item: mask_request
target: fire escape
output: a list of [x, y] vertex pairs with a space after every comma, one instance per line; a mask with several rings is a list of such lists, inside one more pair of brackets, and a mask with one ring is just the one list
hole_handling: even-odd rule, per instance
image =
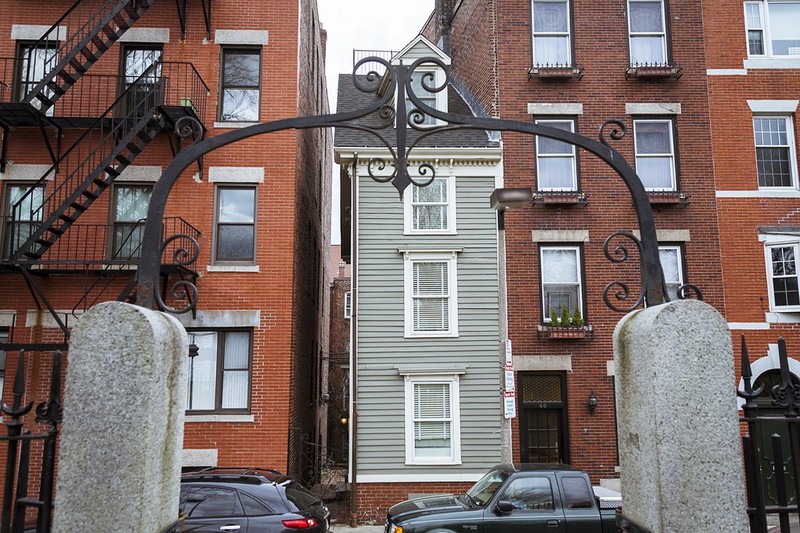
[[[18, 132], [39, 135], [52, 161], [36, 183], [27, 182], [6, 190], [5, 208], [1, 225], [0, 275], [22, 275], [38, 309], [47, 309], [63, 332], [63, 343], [15, 344], [12, 327], [10, 341], [0, 348], [37, 350], [66, 349], [69, 336], [69, 318], [98, 302], [116, 299], [123, 301], [134, 299], [135, 277], [149, 192], [127, 198], [129, 212], [140, 213], [141, 219], [120, 221], [100, 211], [117, 207], [111, 200], [100, 202], [94, 212], [90, 208], [157, 137], [167, 138], [174, 156], [181, 148], [181, 138], [204, 136], [209, 88], [191, 63], [164, 61], [160, 53], [140, 57], [133, 67], [117, 75], [90, 73], [91, 68], [158, 0], [76, 0], [37, 42], [19, 47], [17, 57], [0, 58], [0, 128], [2, 132], [1, 172], [6, 172], [9, 161], [9, 143]], [[56, 311], [43, 285], [67, 274], [70, 287], [81, 286], [81, 295], [67, 314]], [[175, 239], [162, 256], [162, 283], [175, 276], [196, 280], [194, 265], [180, 265], [174, 258], [182, 243]], [[197, 239], [199, 231], [183, 218], [165, 218], [163, 237], [179, 234]], [[210, 31], [211, 0], [200, 0], [207, 35]], [[187, 0], [176, 1], [182, 35], [185, 31]], [[64, 137], [77, 140], [62, 148]], [[87, 212], [86, 223], [77, 222]], [[111, 218], [114, 223], [96, 223]]]

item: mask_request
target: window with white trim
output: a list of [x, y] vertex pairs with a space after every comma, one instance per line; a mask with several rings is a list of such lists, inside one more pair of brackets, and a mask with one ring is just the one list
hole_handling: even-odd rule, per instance
[[457, 312], [457, 278], [455, 253], [433, 253], [415, 252], [406, 254], [405, 262], [405, 337], [458, 337]]
[[634, 131], [634, 143], [636, 171], [647, 191], [675, 191], [677, 183], [675, 157], [675, 148], [673, 128], [673, 121], [668, 119], [642, 119], [633, 121]]
[[187, 383], [187, 411], [192, 412], [230, 413], [235, 412], [245, 413], [249, 410], [250, 400], [250, 383], [252, 334], [252, 330], [211, 330], [207, 331], [189, 331], [189, 343], [198, 346], [198, 355], [190, 359], [189, 372]]
[[663, 245], [659, 247], [659, 255], [668, 296], [672, 302], [678, 299], [678, 290], [680, 286], [684, 284], [683, 251], [681, 245]]
[[343, 311], [345, 319], [351, 319], [352, 315], [352, 295], [350, 291], [344, 293]]
[[405, 375], [405, 416], [406, 464], [461, 464], [460, 435], [459, 389], [459, 375]]
[[[5, 350], [0, 349], [0, 399], [2, 399], [3, 393], [4, 380], [6, 368], [7, 354]], [[9, 330], [6, 328], [0, 328], [0, 344], [9, 342]]]
[[[440, 111], [447, 112], [448, 108], [447, 103], [447, 88], [437, 92], [427, 90], [426, 87], [435, 88], [439, 87], [443, 81], [443, 72], [439, 69], [422, 66], [417, 67], [411, 75], [411, 89], [416, 97], [425, 105], [432, 108]], [[438, 123], [437, 119], [427, 114], [423, 114], [421, 125], [428, 126], [432, 126]], [[405, 101], [406, 111], [407, 117], [416, 107], [412, 102], [408, 94], [405, 94]], [[411, 115], [412, 119], [416, 115]]]
[[144, 223], [146, 218], [153, 186], [149, 184], [140, 185], [120, 184], [114, 184], [112, 200], [113, 205], [111, 213], [112, 217], [113, 232], [110, 245], [110, 259], [132, 259], [140, 256], [143, 237]]
[[423, 187], [411, 186], [411, 194], [404, 197], [411, 200], [404, 202], [405, 228], [405, 234], [448, 234], [455, 233], [455, 179], [452, 175], [443, 177], [435, 177], [431, 183]]
[[800, 311], [800, 281], [798, 277], [797, 262], [800, 252], [800, 242], [788, 242], [780, 244], [769, 245], [765, 247], [769, 288], [770, 306], [772, 310], [795, 312]]
[[669, 64], [667, 42], [665, 7], [663, 0], [627, 0], [628, 15], [630, 65], [634, 67], [641, 66], [665, 66]]
[[531, 5], [533, 56], [533, 67], [559, 67], [572, 66], [571, 17], [569, 0], [532, 0]]
[[787, 116], [753, 116], [758, 183], [761, 188], [796, 187], [797, 166], [795, 145], [792, 119]]
[[43, 206], [45, 195], [45, 188], [41, 186], [36, 186], [29, 183], [7, 183], [4, 189], [4, 197], [2, 213], [4, 215], [5, 223], [3, 238], [3, 257], [8, 258], [22, 246], [39, 227], [43, 218]]
[[582, 267], [581, 248], [577, 246], [541, 246], [540, 251], [541, 286], [543, 317], [543, 323], [550, 323], [550, 317], [554, 313], [560, 317], [565, 307], [571, 317], [577, 308], [584, 318], [585, 316], [583, 302]]
[[745, 25], [749, 56], [782, 57], [800, 57], [800, 1], [796, 0], [763, 0], [744, 2], [745, 16]]
[[[578, 186], [576, 149], [574, 145], [561, 141], [540, 136], [536, 136], [535, 140], [536, 154], [536, 167], [537, 187], [538, 191], [576, 191]], [[575, 132], [575, 120], [543, 120], [535, 120], [537, 124], [559, 129], [570, 132]]]

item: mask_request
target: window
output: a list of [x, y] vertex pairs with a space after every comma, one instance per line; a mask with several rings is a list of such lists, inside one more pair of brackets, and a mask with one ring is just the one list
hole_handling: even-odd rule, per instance
[[457, 312], [456, 267], [455, 254], [416, 253], [407, 255], [405, 262], [405, 335], [430, 337], [441, 336], [457, 336]]
[[251, 331], [189, 331], [190, 343], [198, 346], [198, 355], [190, 360], [187, 397], [187, 411], [228, 412], [246, 412], [249, 408], [249, 395], [251, 360]]
[[259, 120], [260, 98], [261, 60], [261, 49], [231, 49], [225, 48], [222, 52], [221, 85], [219, 111], [220, 121], [234, 121], [255, 122]]
[[628, 13], [630, 57], [630, 66], [664, 66], [668, 64], [665, 8], [663, 0], [628, 0]]
[[[535, 141], [536, 149], [536, 165], [537, 185], [538, 191], [577, 191], [577, 173], [576, 150], [575, 146], [565, 142], [536, 135]], [[574, 133], [574, 120], [535, 120], [536, 124], [542, 125]]]
[[759, 187], [795, 187], [797, 168], [792, 122], [789, 117], [778, 117], [774, 116], [762, 117], [755, 116], [753, 120], [754, 126], [757, 170]]
[[146, 218], [152, 189], [151, 185], [114, 185], [112, 217], [113, 233], [111, 248], [111, 259], [126, 259], [139, 257], [144, 231], [144, 222]]
[[[426, 85], [430, 87], [434, 87], [438, 86], [437, 80], [438, 78], [437, 71], [425, 70], [418, 70], [412, 71], [411, 88], [415, 96], [425, 105], [438, 110], [442, 106], [437, 106], [437, 93], [426, 90], [423, 84], [423, 80]], [[436, 125], [436, 119], [429, 115], [423, 115], [423, 125]], [[416, 108], [408, 95], [406, 95], [405, 103], [407, 114]], [[438, 94], [443, 94], [443, 91]]]
[[[3, 394], [4, 380], [7, 361], [7, 355], [6, 350], [0, 349], [0, 400], [2, 400]], [[0, 328], [0, 344], [7, 343], [9, 342], [9, 333], [8, 329]]]
[[460, 464], [459, 378], [457, 374], [447, 376], [406, 376], [405, 380], [406, 464]]
[[511, 481], [501, 497], [502, 500], [510, 501], [515, 511], [551, 512], [555, 509], [552, 489], [551, 484], [549, 479], [544, 477], [519, 477]]
[[796, 242], [765, 247], [766, 248], [771, 307], [775, 310], [782, 311], [800, 311], [800, 284], [798, 279], [797, 260], [800, 245]]
[[668, 296], [671, 301], [679, 300], [678, 289], [684, 282], [683, 259], [682, 247], [678, 245], [670, 245], [666, 246], [659, 246], [659, 255], [666, 286]]
[[411, 186], [410, 202], [405, 202], [405, 233], [439, 234], [448, 233], [455, 233], [455, 178], [451, 177], [437, 177], [428, 185], [424, 187]]
[[253, 264], [255, 259], [255, 231], [256, 187], [217, 187], [216, 208], [215, 241], [215, 263], [238, 263]]
[[343, 305], [344, 309], [344, 319], [350, 319], [352, 315], [352, 295], [350, 291], [344, 293], [344, 301]]
[[532, 0], [533, 55], [533, 67], [539, 67], [572, 66], [572, 59], [571, 30], [570, 26], [571, 20], [569, 0]]
[[[20, 60], [17, 75], [16, 100], [20, 101], [25, 99], [29, 92], [33, 90], [52, 69], [55, 65], [58, 57], [57, 42], [47, 44], [39, 43], [38, 47], [34, 47], [36, 43], [20, 43], [18, 49]], [[42, 102], [35, 98], [30, 102], [36, 108], [41, 109]], [[54, 94], [51, 89], [44, 89], [43, 94], [51, 98]], [[46, 116], [53, 116], [53, 110], [52, 106], [46, 110]]]
[[181, 489], [179, 507], [186, 517], [190, 519], [209, 518], [224, 518], [227, 522], [238, 517], [243, 517], [244, 513], [236, 491], [225, 487], [213, 486], [204, 486], [182, 485]]
[[44, 188], [21, 184], [7, 184], [5, 191], [4, 213], [6, 222], [3, 253], [5, 258], [9, 258], [38, 228], [43, 216], [42, 207], [44, 200]]
[[766, 0], [745, 2], [745, 26], [747, 34], [748, 52], [750, 56], [800, 56], [800, 1], [794, 0]]
[[636, 171], [647, 191], [676, 191], [676, 172], [673, 131], [673, 125], [671, 120], [634, 120], [634, 138]]
[[161, 77], [161, 64], [153, 68], [147, 76], [139, 80], [142, 75], [156, 63], [161, 61], [162, 57], [161, 47], [126, 46], [122, 47], [122, 59], [121, 63], [123, 84], [120, 91], [127, 91], [138, 79], [140, 83], [127, 94], [123, 102], [125, 114], [133, 113], [135, 116], [142, 117], [150, 113], [153, 108], [161, 103], [161, 96], [156, 89]]
[[584, 317], [581, 271], [581, 249], [577, 246], [549, 246], [540, 248], [542, 293], [543, 305], [543, 322], [549, 323], [551, 315], [555, 313], [560, 316], [565, 307], [572, 316], [577, 308]]

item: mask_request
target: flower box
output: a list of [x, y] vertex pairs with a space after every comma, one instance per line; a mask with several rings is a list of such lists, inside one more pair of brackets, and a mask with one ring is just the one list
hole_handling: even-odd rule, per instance
[[556, 339], [580, 339], [593, 338], [594, 336], [592, 326], [588, 325], [584, 326], [559, 326], [539, 325], [538, 328], [539, 338]]

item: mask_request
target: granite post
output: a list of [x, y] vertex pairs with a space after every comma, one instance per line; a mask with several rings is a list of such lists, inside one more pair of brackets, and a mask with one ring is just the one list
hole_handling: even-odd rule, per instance
[[748, 533], [741, 448], [735, 390], [734, 362], [729, 330], [723, 317], [710, 305], [694, 300], [681, 300], [633, 312], [620, 321], [614, 335], [619, 451], [624, 517], [640, 528], [656, 533], [692, 532], [697, 533]]
[[121, 302], [109, 302], [95, 306], [82, 316], [72, 331], [65, 388], [63, 429], [60, 446], [58, 479], [56, 488], [54, 532], [103, 531], [160, 532], [177, 521], [188, 357], [188, 338], [184, 329], [176, 319], [165, 314]]

